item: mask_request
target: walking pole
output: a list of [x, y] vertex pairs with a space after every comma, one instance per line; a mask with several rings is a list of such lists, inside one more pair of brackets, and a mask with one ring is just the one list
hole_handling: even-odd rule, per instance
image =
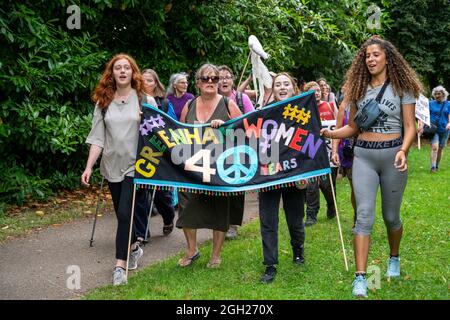
[[251, 51], [250, 51], [245, 65], [240, 77], [240, 80], [239, 80], [237, 88], [239, 88], [240, 85], [244, 74], [246, 69], [251, 56]]
[[94, 237], [94, 236], [96, 225], [97, 218], [99, 209], [101, 196], [103, 188], [104, 181], [104, 177], [102, 177], [101, 185], [99, 190], [98, 199], [97, 203], [95, 216], [93, 226], [90, 242], [90, 247], [93, 247]]
[[144, 242], [147, 242], [148, 234], [149, 227], [150, 223], [151, 216], [154, 202], [156, 190], [156, 185], [153, 190], [151, 202], [150, 206], [150, 210], [148, 214], [148, 220], [146, 229], [145, 233]]
[[135, 206], [136, 186], [137, 185], [133, 184], [133, 191], [132, 208], [130, 222], [129, 236], [128, 243], [127, 255], [126, 270], [126, 279], [128, 279], [129, 258], [130, 256], [131, 239], [132, 235], [133, 227], [134, 214]]
[[336, 213], [337, 220], [338, 224], [338, 228], [343, 251], [345, 266], [346, 271], [349, 271], [348, 266], [345, 248], [343, 238], [342, 233], [339, 216], [337, 205], [335, 192], [334, 188], [333, 181], [331, 173], [329, 173], [329, 175], [332, 191], [333, 197]]

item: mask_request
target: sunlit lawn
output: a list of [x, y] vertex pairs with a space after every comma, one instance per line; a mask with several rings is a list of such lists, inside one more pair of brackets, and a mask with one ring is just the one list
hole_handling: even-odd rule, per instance
[[[117, 287], [108, 286], [94, 291], [85, 297], [89, 299], [352, 299], [351, 290], [354, 268], [351, 230], [353, 213], [349, 199], [349, 186], [346, 179], [338, 182], [338, 205], [349, 265], [349, 272], [345, 270], [336, 219], [328, 221], [324, 212], [326, 206], [322, 205], [318, 223], [307, 230], [306, 245], [306, 266], [299, 267], [292, 264], [286, 225], [282, 214], [280, 214], [280, 262], [276, 279], [272, 284], [266, 285], [258, 283], [263, 271], [261, 241], [259, 230], [259, 222], [255, 221], [241, 228], [238, 240], [226, 242], [223, 251], [221, 268], [216, 270], [205, 268], [212, 247], [209, 242], [199, 248], [203, 256], [188, 268], [177, 268], [176, 261], [182, 256], [182, 248], [178, 255], [131, 274], [128, 285]], [[402, 218], [405, 230], [401, 248], [402, 276], [399, 280], [387, 281], [384, 277], [389, 252], [384, 224], [381, 218], [380, 206], [377, 207], [377, 216], [372, 236], [372, 244], [369, 257], [369, 265], [375, 273], [379, 270], [381, 280], [379, 289], [374, 289], [370, 292], [369, 299], [448, 299], [449, 253], [450, 171], [450, 155], [445, 155], [438, 174], [429, 174], [429, 146], [423, 146], [422, 150], [412, 149], [409, 156], [409, 180], [402, 207]]]

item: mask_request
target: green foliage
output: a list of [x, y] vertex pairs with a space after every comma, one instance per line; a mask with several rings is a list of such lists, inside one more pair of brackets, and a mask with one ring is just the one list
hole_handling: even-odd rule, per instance
[[26, 171], [20, 164], [14, 163], [11, 165], [6, 165], [0, 162], [0, 203], [13, 203], [22, 204], [28, 200], [42, 200], [52, 194], [51, 184], [53, 182], [49, 179], [42, 178], [38, 175], [32, 174]]
[[0, 98], [0, 152], [2, 156], [2, 183], [0, 189], [1, 201], [22, 203], [29, 198], [45, 198], [63, 185], [54, 182], [52, 177], [68, 174], [73, 182], [73, 172], [79, 173], [84, 161], [79, 160], [86, 157], [82, 145], [89, 130], [92, 105], [89, 101], [90, 94], [97, 80], [99, 69], [106, 58], [106, 53], [100, 50], [97, 41], [87, 32], [72, 34], [65, 27], [65, 20], [56, 18], [61, 7], [51, 4], [47, 6], [18, 4], [14, 2], [7, 7], [0, 8], [0, 43], [1, 69], [0, 86], [2, 94]]
[[[381, 8], [382, 30], [368, 30], [366, 23], [370, 13], [371, 0], [322, 1], [318, 0], [176, 0], [99, 0], [87, 2], [67, 0], [35, 1], [6, 1], [0, 4], [0, 150], [3, 168], [15, 167], [32, 181], [38, 177], [52, 181], [48, 189], [54, 191], [60, 186], [76, 186], [75, 176], [83, 171], [87, 150], [84, 141], [89, 131], [93, 106], [90, 97], [105, 64], [112, 55], [123, 52], [133, 55], [142, 68], [155, 68], [164, 84], [168, 82], [170, 74], [181, 71], [192, 73], [204, 62], [229, 65], [239, 77], [249, 56], [248, 36], [255, 34], [271, 57], [265, 63], [274, 72], [290, 71], [294, 76], [308, 81], [322, 77], [327, 78], [334, 90], [338, 89], [356, 50], [372, 32], [383, 33], [389, 28], [388, 35], [430, 86], [444, 80], [450, 69], [450, 46], [448, 41], [449, 22], [441, 17], [450, 12], [445, 0], [375, 1]], [[81, 14], [81, 30], [67, 28], [66, 23], [70, 15], [66, 9], [73, 4], [79, 5]], [[24, 199], [12, 195], [9, 199]]]
[[[144, 1], [138, 0], [98, 0], [87, 3], [79, 1], [54, 0], [50, 1], [4, 1], [0, 7], [0, 151], [3, 156], [2, 167], [11, 169], [4, 172], [5, 182], [0, 190], [3, 200], [21, 203], [29, 198], [42, 198], [62, 187], [76, 187], [85, 162], [87, 148], [83, 143], [89, 131], [92, 108], [90, 96], [105, 63], [115, 53], [124, 52], [133, 55], [141, 66], [155, 68], [165, 83], [173, 72], [183, 71], [192, 72], [206, 61], [232, 66], [237, 75], [242, 70], [248, 55], [248, 35], [255, 34], [272, 57], [266, 62], [270, 69], [277, 71], [287, 70], [308, 78], [318, 76], [317, 70], [337, 84], [353, 50], [366, 35], [362, 14], [369, 3], [363, 0], [356, 5], [347, 0], [338, 5], [321, 1], [275, 0], [200, 1], [184, 0], [169, 2], [165, 0]], [[73, 4], [80, 5], [81, 29], [69, 30], [65, 24], [70, 15], [66, 8]], [[6, 174], [18, 173], [20, 180]], [[26, 186], [20, 189], [18, 180]]]
[[450, 40], [449, 36], [450, 30], [450, 22], [448, 18], [450, 15], [450, 5], [448, 0], [415, 0], [409, 1], [395, 0], [391, 5], [391, 17], [395, 21], [386, 35], [399, 49], [408, 61], [420, 75], [425, 85], [430, 92], [433, 87], [443, 83], [447, 90], [450, 86], [450, 80], [448, 76], [450, 72]]

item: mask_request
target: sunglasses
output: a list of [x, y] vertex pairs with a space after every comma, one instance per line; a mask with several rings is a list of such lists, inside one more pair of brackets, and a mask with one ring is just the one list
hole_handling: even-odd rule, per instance
[[211, 80], [212, 83], [218, 83], [219, 81], [219, 76], [202, 76], [197, 79], [201, 80], [201, 82], [206, 83], [207, 83]]

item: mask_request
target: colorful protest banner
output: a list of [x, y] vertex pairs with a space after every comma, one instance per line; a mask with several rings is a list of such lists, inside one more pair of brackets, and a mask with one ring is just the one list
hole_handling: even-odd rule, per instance
[[156, 108], [146, 105], [143, 111], [143, 118], [141, 122], [134, 183], [140, 186], [156, 186], [165, 189], [179, 188], [184, 191], [201, 192], [224, 195], [252, 190], [277, 188], [283, 186], [293, 186], [302, 180], [315, 179], [330, 173], [330, 165], [326, 145], [320, 134], [321, 123], [318, 113], [314, 93], [310, 92], [273, 104], [265, 108], [228, 121], [218, 129], [211, 128], [209, 124], [185, 124], [174, 120]]

